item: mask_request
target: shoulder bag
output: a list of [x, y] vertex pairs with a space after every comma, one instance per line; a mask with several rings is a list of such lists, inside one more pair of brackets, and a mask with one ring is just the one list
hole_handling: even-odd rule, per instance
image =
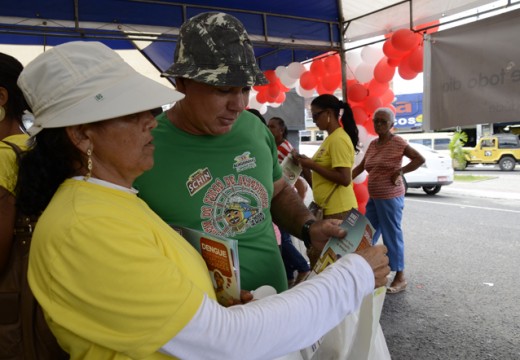
[[[7, 265], [0, 275], [0, 359], [21, 360], [55, 360], [68, 359], [69, 355], [60, 348], [54, 336], [48, 327], [41, 308], [37, 302], [30, 289], [27, 278], [29, 252], [33, 230], [36, 223], [37, 217], [28, 217], [18, 213], [16, 219], [13, 241]], [[13, 148], [19, 158], [21, 150], [18, 146], [6, 141], [2, 141]]]

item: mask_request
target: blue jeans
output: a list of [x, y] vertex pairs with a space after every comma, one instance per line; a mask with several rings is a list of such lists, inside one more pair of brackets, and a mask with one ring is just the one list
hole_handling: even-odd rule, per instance
[[392, 271], [404, 271], [404, 240], [401, 225], [404, 206], [404, 196], [400, 196], [392, 199], [374, 199], [370, 198], [366, 206], [366, 216], [374, 227], [376, 231], [373, 238], [374, 245], [382, 234], [384, 243], [388, 249], [389, 264]]
[[292, 241], [290, 233], [280, 228], [281, 238], [281, 252], [288, 280], [294, 279], [294, 271], [303, 272], [310, 271], [310, 267], [306, 260], [294, 245]]

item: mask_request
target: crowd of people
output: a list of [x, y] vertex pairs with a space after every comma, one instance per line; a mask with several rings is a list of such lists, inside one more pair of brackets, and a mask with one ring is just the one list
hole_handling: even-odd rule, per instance
[[[394, 115], [390, 109], [376, 109], [373, 118], [377, 139], [370, 143], [360, 164], [353, 166], [361, 144], [350, 106], [333, 95], [320, 95], [311, 102], [312, 117], [318, 128], [329, 134], [311, 159], [298, 153], [287, 140], [287, 126], [282, 118], [274, 117], [262, 125], [261, 115], [246, 111], [251, 87], [268, 83], [257, 64], [250, 39], [242, 23], [228, 13], [208, 12], [192, 17], [181, 26], [172, 66], [162, 74], [175, 82], [175, 91], [136, 72], [116, 53], [101, 43], [76, 41], [58, 45], [35, 58], [25, 68], [9, 55], [0, 53], [0, 287], [15, 247], [16, 221], [21, 216], [36, 219], [28, 262], [28, 283], [60, 348], [72, 359], [156, 359], [172, 357], [182, 359], [242, 359], [272, 359], [310, 346], [359, 307], [364, 297], [386, 283], [390, 270], [397, 272], [386, 292], [396, 293], [405, 289], [403, 236], [401, 226], [404, 197], [403, 173], [415, 170], [425, 159], [391, 131]], [[178, 225], [238, 240], [239, 271], [242, 293], [227, 306], [219, 305], [212, 280], [200, 254], [173, 229]], [[346, 236], [340, 225], [349, 210], [358, 207], [352, 181], [365, 170], [369, 173], [366, 215], [376, 230], [374, 246], [343, 257], [312, 279], [302, 281], [329, 238]], [[294, 187], [284, 180], [280, 163], [289, 155], [304, 171]], [[324, 219], [316, 219], [303, 202], [308, 183], [315, 203], [323, 209]], [[59, 358], [55, 355], [29, 355], [26, 345], [7, 355], [17, 359]], [[253, 301], [253, 291], [267, 284], [279, 294]], [[0, 330], [17, 301], [0, 302]], [[311, 265], [293, 245], [292, 236], [305, 242]], [[22, 116], [29, 111], [35, 116], [28, 130]], [[281, 229], [281, 251], [277, 243], [273, 223]], [[400, 166], [403, 155], [412, 159], [405, 167]], [[159, 112], [165, 104], [174, 104], [166, 112]], [[7, 352], [4, 340], [0, 340], [0, 351]], [[381, 233], [384, 245], [375, 245]]]

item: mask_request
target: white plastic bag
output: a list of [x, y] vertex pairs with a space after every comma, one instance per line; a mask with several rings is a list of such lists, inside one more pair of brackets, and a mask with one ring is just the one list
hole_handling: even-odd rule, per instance
[[304, 359], [321, 360], [387, 360], [391, 359], [385, 339], [379, 321], [386, 293], [386, 287], [380, 287], [371, 294], [365, 297], [359, 310], [346, 317], [343, 321], [324, 336], [316, 351], [312, 355], [307, 348], [301, 351]]

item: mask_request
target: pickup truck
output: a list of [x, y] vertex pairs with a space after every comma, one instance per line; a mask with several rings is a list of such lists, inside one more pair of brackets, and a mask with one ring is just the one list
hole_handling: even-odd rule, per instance
[[498, 164], [501, 170], [506, 171], [510, 171], [514, 170], [516, 163], [520, 162], [520, 140], [518, 136], [514, 134], [494, 134], [496, 135], [485, 136], [481, 137], [474, 148], [463, 148], [466, 154], [467, 165], [476, 164]]

